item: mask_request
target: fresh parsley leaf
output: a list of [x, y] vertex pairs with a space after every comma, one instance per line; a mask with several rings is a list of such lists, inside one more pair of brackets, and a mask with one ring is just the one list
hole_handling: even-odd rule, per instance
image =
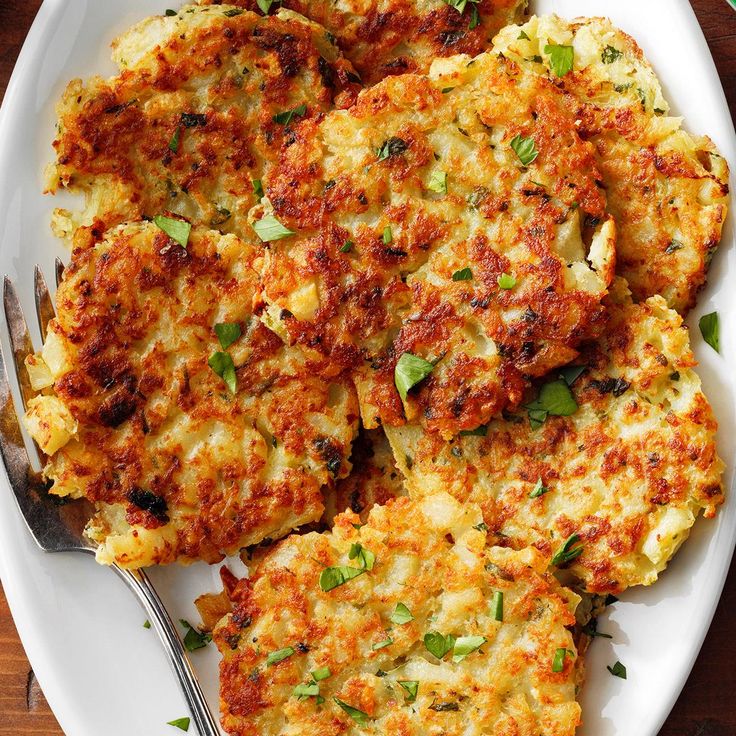
[[370, 551], [359, 543], [352, 543], [348, 556], [350, 560], [357, 559], [362, 568], [366, 570], [372, 570], [375, 563], [375, 554]]
[[234, 17], [240, 15], [244, 12], [242, 9], [237, 8], [233, 8], [227, 10], [223, 13], [225, 17]]
[[235, 394], [237, 390], [237, 379], [234, 364], [232, 358], [228, 352], [215, 352], [209, 357], [208, 364], [215, 374], [222, 378], [231, 393]]
[[553, 72], [559, 77], [563, 77], [573, 69], [574, 59], [574, 50], [572, 46], [551, 44], [547, 44], [544, 49], [544, 53], [548, 55], [550, 59], [550, 65]]
[[537, 481], [533, 489], [529, 495], [529, 498], [537, 498], [543, 495], [549, 491], [549, 488], [545, 487], [543, 484], [541, 476]]
[[469, 267], [467, 267], [452, 273], [452, 281], [461, 281], [472, 280], [473, 276], [472, 271]]
[[323, 592], [328, 592], [344, 584], [350, 580], [360, 575], [364, 574], [367, 570], [366, 568], [357, 568], [345, 566], [335, 566], [326, 568], [320, 573], [319, 583], [320, 587]]
[[181, 618], [180, 623], [187, 631], [183, 639], [183, 643], [188, 652], [192, 652], [198, 649], [204, 648], [211, 640], [211, 635], [205, 632], [201, 632], [190, 625], [192, 624]]
[[488, 526], [485, 522], [480, 522], [480, 523], [473, 526], [473, 529], [484, 532], [488, 532], [489, 527]]
[[333, 697], [333, 701], [346, 713], [361, 726], [367, 726], [370, 719], [367, 713], [353, 707], [336, 697]]
[[257, 4], [260, 10], [262, 11], [264, 15], [268, 15], [271, 7], [274, 4], [275, 0], [257, 0]]
[[272, 215], [267, 215], [252, 224], [252, 226], [256, 233], [263, 242], [270, 242], [284, 238], [296, 234], [284, 226]]
[[292, 109], [275, 114], [272, 118], [274, 122], [286, 126], [290, 124], [295, 117], [304, 117], [308, 108], [304, 102], [302, 104]]
[[612, 666], [607, 666], [608, 671], [613, 675], [622, 679], [627, 680], [627, 673], [626, 668], [619, 660]]
[[605, 64], [611, 64], [615, 61], [622, 56], [622, 52], [611, 46], [607, 45], [603, 51], [601, 55], [602, 62]]
[[530, 40], [530, 38], [526, 33], [525, 31], [521, 30], [518, 37], [517, 36], [517, 40]]
[[716, 352], [720, 352], [719, 325], [719, 316], [717, 312], [712, 312], [701, 317], [698, 324], [701, 333], [704, 339]]
[[431, 173], [427, 187], [428, 189], [434, 192], [442, 194], [447, 193], [447, 172], [440, 170], [435, 170]]
[[495, 621], [502, 622], [503, 620], [503, 591], [495, 591], [492, 600], [492, 610]]
[[454, 644], [452, 661], [456, 664], [460, 662], [473, 652], [477, 650], [487, 641], [485, 637], [477, 636], [465, 636], [457, 638]]
[[392, 229], [388, 224], [383, 231], [382, 237], [382, 241], [384, 245], [390, 245], [393, 241]]
[[324, 666], [310, 673], [316, 682], [326, 679], [332, 675], [331, 671], [328, 666]]
[[553, 557], [550, 563], [555, 566], [561, 566], [570, 562], [576, 559], [582, 554], [584, 547], [582, 544], [576, 547], [574, 546], [580, 539], [579, 535], [575, 533], [570, 535]]
[[181, 126], [177, 126], [177, 127], [169, 142], [168, 147], [173, 153], [178, 153], [179, 145], [180, 144]]
[[558, 648], [555, 652], [552, 665], [552, 671], [556, 673], [561, 673], [564, 669], [564, 664], [568, 651], [566, 648]]
[[384, 648], [393, 644], [393, 638], [389, 637], [382, 641], [372, 645], [372, 650], [376, 651]]
[[227, 348], [240, 338], [241, 334], [241, 329], [239, 323], [217, 323], [214, 327], [214, 331], [216, 334], [223, 350]]
[[536, 400], [526, 406], [532, 427], [535, 429], [545, 421], [548, 415], [557, 416], [569, 416], [577, 412], [578, 406], [567, 383], [563, 378], [543, 385]]
[[397, 603], [394, 611], [389, 618], [391, 622], [398, 625], [403, 625], [415, 619], [414, 616], [405, 604], [399, 602]]
[[161, 215], [154, 216], [154, 224], [169, 236], [173, 240], [178, 243], [186, 249], [188, 242], [191, 229], [191, 224], [185, 221]]
[[509, 290], [515, 287], [517, 282], [515, 277], [511, 274], [503, 273], [497, 277], [497, 282], [500, 288], [505, 290]]
[[408, 144], [403, 139], [396, 137], [391, 137], [385, 141], [377, 150], [377, 158], [379, 162], [387, 159], [395, 155], [399, 155], [407, 150]]
[[426, 649], [437, 658], [441, 659], [450, 651], [455, 647], [455, 637], [451, 635], [444, 636], [439, 632], [435, 631], [431, 631], [425, 634], [423, 641]]
[[151, 624], [149, 620], [147, 620], [143, 623], [143, 627], [146, 629], [150, 629], [151, 628]]
[[517, 155], [523, 166], [527, 166], [533, 162], [537, 157], [538, 155], [536, 148], [534, 139], [530, 137], [524, 137], [519, 134], [512, 139], [510, 143], [511, 147]]
[[419, 681], [397, 681], [398, 684], [406, 691], [407, 695], [407, 702], [414, 702], [416, 699], [418, 693]]
[[585, 372], [586, 368], [585, 366], [565, 366], [559, 370], [560, 377], [569, 387], [573, 385], [578, 378]]
[[459, 434], [462, 436], [478, 436], [483, 437], [487, 436], [488, 429], [488, 425], [481, 425], [471, 430], [461, 430]]
[[167, 724], [186, 732], [189, 730], [190, 720], [189, 716], [188, 717], [180, 718], [167, 722]]
[[252, 179], [252, 185], [253, 191], [256, 197], [260, 199], [264, 196], [264, 192], [261, 179]]
[[394, 375], [396, 387], [402, 399], [406, 400], [408, 391], [429, 376], [434, 369], [434, 365], [420, 357], [416, 356], [408, 352], [404, 352], [401, 356], [396, 365]]
[[352, 240], [348, 240], [340, 247], [339, 251], [342, 253], [347, 253], [351, 251], [353, 247], [354, 244]]
[[296, 696], [300, 699], [302, 699], [319, 695], [319, 686], [315, 681], [310, 683], [303, 683], [296, 686], [292, 691], [292, 695]]
[[289, 646], [270, 653], [266, 660], [266, 665], [271, 666], [280, 662], [290, 657], [295, 654], [295, 648]]

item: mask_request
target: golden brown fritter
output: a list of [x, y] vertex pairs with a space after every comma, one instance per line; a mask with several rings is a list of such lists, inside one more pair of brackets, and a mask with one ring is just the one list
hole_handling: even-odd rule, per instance
[[[256, 231], [275, 219], [284, 229], [267, 244], [262, 272], [267, 324], [286, 339], [314, 347], [344, 367], [356, 366], [363, 423], [370, 428], [418, 417], [429, 427], [451, 435], [478, 425], [521, 399], [528, 375], [539, 375], [574, 358], [576, 345], [599, 328], [604, 313], [600, 303], [613, 272], [614, 228], [605, 211], [605, 200], [590, 144], [582, 143], [554, 85], [493, 54], [471, 59], [462, 56], [436, 63], [433, 78], [416, 75], [392, 76], [361, 94], [356, 106], [301, 125], [266, 184], [267, 199], [251, 212]], [[435, 364], [431, 376], [403, 401], [393, 383], [397, 363], [406, 352]]]
[[267, 18], [229, 6], [215, 7], [184, 6], [177, 15], [150, 17], [135, 26], [114, 43], [114, 58], [122, 72], [111, 79], [72, 80], [58, 107], [57, 160], [48, 170], [47, 187], [53, 192], [62, 187], [87, 196], [84, 213], [56, 212], [56, 231], [69, 238], [80, 223], [100, 231], [113, 224], [171, 210], [195, 223], [242, 235], [246, 213], [260, 198], [259, 184], [266, 163], [276, 158], [276, 152], [297, 122], [353, 98], [350, 89], [359, 87], [351, 67], [325, 35], [324, 29], [286, 10]]
[[367, 734], [374, 736], [462, 735], [472, 722], [475, 732], [501, 735], [572, 736], [580, 719], [580, 707], [575, 701], [576, 652], [571, 631], [579, 598], [544, 572], [547, 560], [534, 549], [519, 551], [488, 546], [477, 505], [460, 504], [445, 493], [416, 500], [401, 498], [373, 508], [365, 525], [351, 511], [338, 516], [331, 533], [288, 537], [260, 558], [249, 578], [241, 581], [233, 591], [234, 609], [215, 629], [214, 639], [221, 652], [221, 709], [225, 729], [234, 736], [329, 736]]
[[[406, 474], [410, 495], [422, 496], [438, 489], [446, 490], [462, 501], [481, 505], [487, 526], [506, 544], [523, 547], [530, 544], [553, 556], [575, 535], [556, 563], [575, 574], [592, 593], [619, 592], [632, 585], [653, 583], [684, 540], [699, 513], [712, 518], [723, 499], [722, 466], [715, 447], [716, 422], [693, 368], [695, 363], [681, 318], [659, 296], [634, 305], [620, 279], [609, 302], [610, 320], [603, 337], [585, 350], [576, 364], [586, 370], [566, 369], [565, 376], [572, 384], [573, 406], [563, 380], [553, 373], [540, 403], [529, 401], [528, 409], [477, 429], [475, 436], [462, 436], [448, 442], [413, 425], [387, 431], [399, 465]], [[551, 416], [560, 409], [575, 411], [570, 416]]]
[[[282, 6], [302, 14], [325, 27], [334, 37], [345, 55], [359, 72], [364, 83], [371, 85], [390, 75], [427, 71], [435, 58], [463, 54], [474, 56], [488, 48], [493, 37], [503, 26], [519, 21], [526, 7], [526, 0], [421, 0], [417, 1], [377, 0], [370, 2], [344, 1], [338, 4], [325, 0], [284, 0]], [[263, 12], [256, 0], [234, 0], [234, 4], [256, 12]], [[221, 4], [221, 0], [199, 0], [201, 4]]]
[[[523, 26], [505, 28], [495, 40], [495, 49], [541, 75], [552, 77], [568, 96], [568, 104], [580, 122], [579, 133], [595, 144], [599, 166], [606, 188], [609, 210], [617, 221], [617, 271], [626, 278], [637, 302], [656, 294], [664, 296], [669, 306], [684, 315], [694, 305], [697, 293], [706, 281], [708, 265], [719, 243], [728, 203], [728, 165], [709, 138], [691, 136], [681, 128], [682, 118], [667, 116], [669, 108], [654, 72], [636, 42], [605, 19], [595, 18], [568, 22], [556, 16], [535, 17]], [[552, 46], [572, 46], [574, 58], [572, 71], [559, 78], [550, 69], [551, 55], [544, 50]]]
[[193, 228], [186, 249], [152, 223], [139, 222], [114, 228], [96, 246], [76, 250], [57, 294], [58, 317], [51, 322], [44, 350], [28, 361], [33, 386], [45, 392], [31, 401], [25, 423], [50, 459], [44, 473], [53, 483], [51, 492], [61, 496], [86, 497], [99, 509], [87, 532], [99, 544], [98, 561], [131, 567], [200, 559], [213, 562], [267, 537], [278, 538], [300, 525], [318, 520], [324, 510], [321, 488], [349, 472], [350, 443], [357, 430], [358, 406], [350, 383], [323, 380], [300, 349], [287, 347], [252, 314], [251, 305], [257, 282], [253, 248], [232, 235]]

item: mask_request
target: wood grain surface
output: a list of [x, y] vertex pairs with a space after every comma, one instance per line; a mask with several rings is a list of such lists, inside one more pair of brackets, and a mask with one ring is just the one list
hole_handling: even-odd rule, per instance
[[[736, 609], [736, 567], [733, 567], [708, 636], [688, 682], [660, 736], [734, 736], [736, 729], [736, 642], [732, 626]], [[6, 600], [0, 587], [0, 736], [58, 736], [62, 733], [42, 694], [19, 641]], [[723, 0], [692, 0], [715, 60], [728, 98], [732, 116], [736, 120], [736, 15]], [[40, 4], [40, 0], [0, 0], [0, 98], [1, 100], [21, 46]], [[655, 0], [665, 6], [668, 0]]]

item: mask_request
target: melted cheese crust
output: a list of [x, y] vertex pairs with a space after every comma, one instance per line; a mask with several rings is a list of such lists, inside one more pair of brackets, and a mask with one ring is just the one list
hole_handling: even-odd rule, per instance
[[[52, 494], [87, 498], [99, 509], [87, 531], [99, 543], [98, 560], [130, 567], [199, 559], [214, 561], [267, 537], [278, 538], [302, 524], [318, 520], [323, 512], [321, 488], [349, 472], [350, 444], [357, 430], [358, 406], [351, 385], [338, 379], [328, 382], [320, 378], [301, 350], [287, 347], [252, 314], [251, 306], [257, 283], [253, 248], [234, 236], [194, 228], [186, 250], [150, 222], [120, 225], [92, 248], [76, 251], [57, 293], [58, 317], [51, 322], [44, 351], [30, 360], [34, 388], [45, 392], [32, 400], [26, 425], [50, 458], [44, 474], [53, 482]], [[238, 323], [243, 335], [227, 349], [236, 368], [237, 392], [232, 394], [207, 363], [212, 354], [223, 350], [212, 328], [219, 322]]]
[[[394, 0], [342, 0], [338, 3], [327, 0], [284, 0], [282, 6], [302, 14], [323, 25], [336, 39], [341, 49], [359, 72], [365, 85], [374, 84], [387, 76], [415, 72], [426, 72], [434, 59], [459, 54], [476, 55], [488, 48], [490, 40], [503, 26], [520, 20], [527, 4], [526, 0], [470, 0], [461, 12], [441, 0], [416, 0], [409, 2]], [[238, 6], [260, 13], [255, 0], [234, 0]], [[221, 0], [199, 0], [201, 4], [220, 4]]]
[[150, 16], [114, 42], [114, 57], [121, 74], [108, 80], [95, 77], [85, 83], [78, 79], [71, 82], [58, 105], [58, 132], [54, 145], [58, 159], [47, 171], [47, 188], [52, 192], [62, 188], [87, 196], [84, 212], [56, 211], [55, 224], [58, 234], [69, 238], [80, 224], [101, 231], [111, 225], [170, 210], [194, 222], [242, 235], [248, 210], [258, 201], [252, 182], [262, 178], [264, 168], [301, 118], [297, 115], [289, 125], [274, 121], [273, 116], [306, 105], [304, 116], [310, 117], [353, 98], [352, 90], [359, 87], [352, 69], [320, 26], [286, 10], [267, 18], [229, 6], [215, 7], [184, 6], [175, 16]]
[[[370, 428], [416, 418], [447, 435], [475, 427], [521, 399], [528, 375], [539, 375], [572, 359], [580, 339], [597, 333], [603, 318], [602, 300], [613, 271], [615, 236], [590, 145], [581, 141], [554, 85], [495, 55], [485, 54], [472, 60], [461, 56], [435, 63], [432, 78], [415, 75], [392, 77], [361, 93], [356, 106], [301, 125], [266, 184], [267, 199], [250, 214], [254, 222], [271, 213], [297, 235], [269, 243], [262, 269], [265, 321], [287, 340], [315, 347], [346, 368], [354, 365], [364, 424]], [[394, 385], [394, 368], [404, 351], [437, 363], [431, 377], [402, 402]], [[533, 138], [538, 156], [525, 167], [510, 143], [518, 136]], [[497, 280], [506, 272], [517, 280], [513, 289], [502, 289]], [[447, 193], [433, 191], [430, 182], [445, 173]], [[457, 280], [456, 273], [471, 269], [470, 280]]]
[[[662, 297], [653, 297], [641, 304], [633, 304], [621, 279], [609, 301], [609, 322], [603, 337], [584, 351], [578, 363], [587, 369], [571, 387], [580, 408], [570, 417], [549, 417], [539, 430], [531, 428], [525, 412], [489, 424], [486, 436], [463, 436], [447, 442], [415, 425], [387, 429], [399, 466], [406, 474], [410, 495], [422, 496], [441, 488], [460, 500], [480, 504], [488, 527], [512, 545], [533, 545], [552, 556], [569, 536], [577, 533], [585, 549], [569, 568], [593, 593], [619, 592], [632, 585], [652, 584], [685, 539], [699, 512], [711, 518], [723, 499], [722, 476], [724, 467], [715, 450], [716, 423], [695, 371], [687, 331], [677, 313], [668, 309]], [[538, 498], [529, 498], [539, 478], [549, 490]]]
[[[417, 500], [397, 499], [372, 510], [365, 526], [354, 528], [360, 518], [349, 511], [337, 517], [332, 532], [289, 537], [263, 556], [248, 579], [242, 580], [233, 592], [234, 611], [217, 626], [213, 637], [221, 653], [221, 706], [224, 728], [235, 736], [334, 736], [357, 733], [379, 736], [454, 736], [489, 733], [499, 736], [572, 736], [580, 720], [580, 706], [575, 702], [576, 652], [571, 631], [579, 598], [544, 572], [547, 560], [535, 550], [516, 551], [487, 546], [486, 533], [474, 527], [482, 520], [479, 508], [472, 504], [462, 505], [443, 493]], [[375, 555], [374, 568], [325, 593], [318, 582], [325, 566], [359, 566], [348, 557], [351, 546], [358, 543]], [[441, 662], [423, 646], [427, 632], [486, 638], [482, 646], [457, 663], [450, 652]], [[311, 672], [328, 666], [331, 676], [319, 681], [320, 705], [315, 695], [299, 700], [293, 693], [294, 686], [311, 681]], [[336, 697], [367, 715], [365, 725], [359, 725], [332, 700]], [[402, 625], [389, 620], [399, 602], [407, 607], [414, 619]], [[496, 621], [489, 603], [496, 591], [503, 593], [503, 621]], [[269, 653], [291, 646], [295, 654], [268, 666]], [[553, 673], [553, 660], [557, 649], [567, 649], [562, 671]], [[400, 682], [418, 682], [416, 700], [412, 703]]]
[[636, 42], [605, 19], [597, 18], [568, 22], [556, 16], [534, 17], [522, 26], [505, 28], [494, 41], [494, 48], [541, 75], [551, 75], [544, 49], [549, 43], [571, 45], [574, 49], [574, 70], [555, 82], [569, 95], [569, 105], [579, 120], [581, 135], [595, 144], [600, 169], [606, 185], [609, 209], [618, 226], [617, 258], [618, 272], [626, 278], [637, 302], [659, 293], [666, 299], [669, 306], [684, 314], [691, 308], [706, 279], [708, 265], [720, 241], [728, 203], [728, 165], [709, 138], [691, 135], [681, 128], [682, 118], [668, 116], [669, 108], [655, 74]]

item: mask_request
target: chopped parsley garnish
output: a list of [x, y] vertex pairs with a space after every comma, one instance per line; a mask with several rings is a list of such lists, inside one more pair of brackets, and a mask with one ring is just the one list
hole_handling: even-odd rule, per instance
[[189, 716], [188, 717], [180, 718], [167, 722], [167, 724], [186, 732], [189, 730], [190, 720]]
[[382, 241], [384, 245], [388, 245], [393, 242], [393, 238], [391, 226], [387, 225], [383, 231], [382, 237]]
[[408, 352], [406, 352], [401, 355], [396, 365], [394, 374], [395, 384], [402, 400], [406, 400], [408, 391], [413, 387], [420, 383], [431, 374], [434, 368], [434, 364]]
[[455, 644], [455, 637], [451, 635], [446, 636], [436, 631], [431, 631], [425, 634], [423, 641], [426, 649], [432, 654], [439, 659], [443, 659], [446, 654], [454, 648]]
[[229, 17], [234, 17], [240, 15], [244, 12], [242, 9], [234, 8], [233, 9], [229, 9], [223, 12], [224, 16]]
[[446, 87], [441, 90], [442, 95], [443, 94], [446, 94], [450, 92], [456, 88], [454, 87]]
[[180, 623], [187, 631], [183, 639], [183, 643], [187, 651], [192, 652], [198, 649], [204, 648], [211, 640], [211, 635], [205, 632], [201, 632], [196, 629], [187, 621], [183, 619], [180, 619]]
[[377, 150], [376, 153], [378, 161], [383, 161], [395, 155], [399, 155], [407, 150], [408, 144], [403, 139], [396, 137], [391, 137], [385, 141]]
[[332, 675], [331, 671], [328, 666], [324, 666], [310, 673], [316, 682], [326, 679]]
[[272, 118], [274, 122], [286, 126], [290, 124], [295, 117], [304, 117], [308, 108], [304, 102], [302, 104], [292, 109], [275, 114]]
[[372, 570], [375, 563], [375, 554], [363, 546], [359, 543], [352, 543], [348, 556], [350, 560], [357, 559], [362, 568], [366, 570]]
[[480, 522], [480, 523], [473, 526], [473, 529], [478, 530], [476, 531], [488, 532], [489, 527], [488, 526], [485, 522]]
[[289, 646], [270, 653], [267, 658], [266, 663], [267, 666], [271, 666], [280, 662], [290, 657], [295, 654], [295, 648]]
[[177, 127], [169, 142], [168, 147], [173, 153], [177, 153], [179, 148], [181, 130], [181, 126], [177, 126]]
[[607, 666], [608, 671], [613, 675], [622, 679], [627, 680], [627, 673], [626, 668], [619, 660], [612, 666]]
[[601, 55], [602, 62], [605, 64], [611, 64], [615, 61], [622, 56], [622, 52], [611, 46], [607, 45], [603, 51]]
[[353, 707], [336, 697], [333, 697], [334, 702], [355, 721], [360, 725], [363, 726], [367, 725], [370, 719], [367, 713]]
[[260, 199], [264, 196], [264, 192], [261, 179], [255, 179], [251, 181], [254, 194]]
[[534, 139], [530, 137], [524, 137], [519, 134], [512, 139], [510, 143], [511, 147], [517, 155], [523, 166], [527, 166], [533, 162], [537, 157], [538, 155], [536, 148]]
[[469, 30], [473, 30], [480, 25], [480, 14], [476, 5], [474, 3], [471, 7], [471, 18], [468, 27]]
[[447, 193], [447, 172], [440, 170], [435, 170], [431, 173], [427, 187], [428, 189], [434, 192], [442, 194]]
[[515, 287], [517, 282], [515, 277], [511, 274], [503, 273], [497, 277], [497, 282], [500, 288], [505, 290], [509, 290]]
[[353, 247], [354, 243], [352, 240], [348, 240], [340, 247], [339, 251], [342, 253], [347, 253], [351, 251]]
[[575, 533], [570, 535], [551, 560], [551, 564], [555, 566], [561, 566], [571, 562], [576, 559], [582, 554], [584, 547], [582, 544], [576, 547], [573, 546], [580, 540], [579, 534]]
[[471, 6], [471, 19], [468, 27], [471, 30], [479, 25], [480, 17], [476, 5], [480, 0], [443, 0], [446, 4], [455, 9], [462, 15], [469, 3]]
[[308, 683], [303, 683], [295, 686], [291, 694], [302, 699], [319, 695], [319, 685], [315, 682]]
[[236, 393], [237, 389], [237, 379], [234, 364], [232, 358], [229, 353], [219, 351], [212, 354], [208, 360], [208, 364], [215, 374], [222, 378], [232, 394]]
[[414, 702], [416, 699], [418, 693], [419, 681], [397, 681], [398, 684], [406, 691], [407, 695], [407, 702]]
[[151, 628], [151, 624], [149, 620], [147, 620], [143, 623], [143, 627], [146, 629], [150, 629]]
[[390, 618], [391, 622], [398, 625], [403, 625], [415, 619], [414, 616], [405, 604], [398, 602]]
[[166, 9], [165, 12], [165, 16], [169, 17], [173, 16], [175, 16], [178, 14], [176, 10], [170, 9]]
[[564, 669], [564, 664], [568, 651], [566, 648], [558, 648], [555, 652], [552, 665], [552, 671], [556, 673], [561, 673]]
[[393, 640], [390, 636], [388, 638], [380, 642], [373, 644], [371, 648], [375, 651], [382, 649], [393, 644]]
[[456, 271], [452, 274], [452, 281], [461, 281], [472, 280], [473, 276], [472, 271], [469, 267], [467, 267], [460, 270]]
[[577, 411], [578, 405], [573, 396], [569, 386], [565, 379], [560, 379], [543, 385], [536, 400], [526, 406], [532, 428], [536, 429], [544, 423], [549, 415], [554, 416], [570, 416]]
[[457, 638], [454, 644], [452, 661], [455, 663], [459, 663], [470, 654], [478, 650], [487, 640], [485, 637], [477, 636], [465, 636]]
[[543, 495], [549, 491], [549, 488], [544, 486], [541, 477], [537, 481], [533, 489], [529, 494], [529, 498], [537, 498]]
[[252, 226], [256, 233], [263, 242], [270, 242], [284, 238], [296, 234], [284, 226], [272, 215], [267, 215], [255, 222]]
[[257, 4], [259, 8], [263, 13], [264, 15], [268, 15], [271, 7], [276, 0], [257, 0]]
[[712, 312], [701, 317], [698, 324], [701, 333], [704, 339], [716, 352], [720, 352], [719, 325], [719, 316], [717, 312]]
[[214, 327], [214, 331], [216, 334], [223, 350], [233, 344], [241, 335], [241, 329], [239, 323], [217, 323]]
[[526, 33], [525, 31], [521, 30], [518, 37], [517, 36], [517, 40], [530, 40], [530, 38]]
[[593, 639], [597, 637], [601, 638], [612, 639], [612, 635], [597, 631], [597, 624], [596, 619], [592, 619], [587, 625], [582, 628], [582, 632]]
[[492, 610], [495, 621], [502, 622], [503, 620], [503, 591], [495, 591], [492, 600]]
[[169, 236], [173, 240], [185, 248], [187, 247], [191, 228], [191, 224], [185, 221], [161, 215], [154, 216], [154, 224]]
[[548, 55], [550, 59], [550, 65], [553, 72], [559, 77], [563, 77], [573, 69], [574, 57], [574, 50], [572, 46], [562, 45], [550, 44], [545, 46], [544, 53]]
[[357, 568], [346, 566], [335, 566], [326, 568], [320, 573], [319, 586], [323, 592], [328, 592], [344, 584], [350, 580], [363, 574], [368, 570], [365, 568]]
[[568, 386], [572, 386], [577, 379], [585, 372], [586, 368], [585, 366], [565, 366], [559, 370], [560, 379], [563, 379]]

